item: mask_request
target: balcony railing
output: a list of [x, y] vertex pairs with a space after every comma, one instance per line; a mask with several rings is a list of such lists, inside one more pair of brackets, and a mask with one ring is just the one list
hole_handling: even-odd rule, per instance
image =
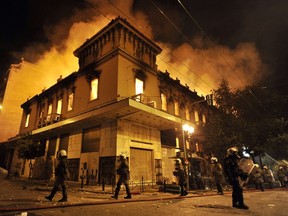
[[48, 115], [39, 119], [38, 122], [38, 128], [39, 128], [55, 123], [60, 121], [61, 119], [61, 114], [53, 113], [52, 113]]
[[133, 96], [130, 98], [136, 101], [152, 107], [155, 108], [157, 108], [157, 104], [156, 101], [152, 100], [151, 97], [149, 97], [143, 94], [138, 94]]

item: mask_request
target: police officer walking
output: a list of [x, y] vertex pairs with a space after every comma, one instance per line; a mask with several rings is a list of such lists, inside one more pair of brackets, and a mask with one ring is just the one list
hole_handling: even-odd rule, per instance
[[66, 181], [67, 180], [69, 176], [68, 163], [67, 156], [67, 152], [64, 150], [60, 150], [57, 154], [58, 165], [56, 166], [55, 171], [55, 177], [54, 186], [49, 196], [46, 196], [44, 197], [50, 201], [51, 201], [58, 190], [58, 189], [61, 185], [62, 189], [62, 195], [63, 195], [62, 199], [59, 200], [59, 202], [67, 202], [67, 198]]
[[180, 160], [176, 160], [175, 169], [173, 172], [173, 175], [177, 177], [178, 183], [178, 184], [180, 187], [180, 196], [186, 196], [188, 193], [186, 189], [187, 182], [186, 181], [186, 176], [185, 172], [182, 167], [180, 162], [178, 161]]
[[222, 183], [223, 185], [223, 169], [221, 163], [218, 162], [218, 158], [216, 157], [212, 157], [211, 160], [211, 164], [212, 172], [217, 189], [218, 192], [217, 193], [221, 195], [225, 194], [223, 192]]
[[115, 193], [111, 198], [118, 199], [118, 197], [121, 185], [124, 184], [126, 189], [127, 196], [123, 198], [127, 199], [131, 199], [132, 198], [129, 186], [130, 173], [129, 169], [129, 165], [127, 164], [127, 160], [121, 155], [119, 160], [120, 164], [118, 169], [116, 170], [118, 175], [120, 175], [118, 180], [116, 188]]
[[243, 191], [243, 189], [240, 183], [241, 180], [246, 180], [249, 176], [243, 172], [239, 167], [238, 165], [238, 161], [240, 158], [237, 147], [232, 147], [228, 149], [227, 150], [227, 156], [224, 160], [224, 172], [228, 179], [230, 185], [231, 184], [233, 188], [232, 197], [232, 205], [234, 208], [245, 209], [249, 209], [249, 207], [248, 206], [244, 204]]

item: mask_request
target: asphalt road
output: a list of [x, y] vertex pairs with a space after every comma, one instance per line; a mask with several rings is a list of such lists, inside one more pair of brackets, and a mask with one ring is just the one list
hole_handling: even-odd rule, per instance
[[[194, 216], [243, 215], [264, 216], [262, 215], [277, 216], [288, 216], [288, 207], [287, 203], [288, 197], [288, 190], [267, 190], [264, 192], [257, 191], [249, 192], [245, 192], [244, 195], [245, 203], [251, 208], [248, 210], [244, 210], [236, 209], [231, 207], [231, 193], [223, 195], [215, 196], [191, 197], [180, 199], [159, 200], [153, 201], [125, 202], [106, 204], [81, 206], [63, 207], [26, 211], [28, 216], [53, 216], [57, 215], [70, 216], [78, 216], [82, 215], [87, 216], [93, 215], [110, 216], [125, 216], [150, 216], [154, 215], [177, 216], [193, 215]], [[7, 216], [14, 215], [21, 215], [21, 211], [17, 213], [8, 213], [2, 214]], [[26, 214], [22, 212], [22, 216]]]

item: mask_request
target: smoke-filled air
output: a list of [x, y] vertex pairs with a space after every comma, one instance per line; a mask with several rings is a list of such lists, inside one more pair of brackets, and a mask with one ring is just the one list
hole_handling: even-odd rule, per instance
[[47, 36], [52, 45], [48, 49], [39, 44], [34, 44], [26, 48], [21, 57], [37, 65], [39, 70], [43, 70], [52, 75], [43, 88], [47, 88], [56, 83], [55, 77], [60, 76], [65, 77], [71, 73], [78, 70], [78, 59], [73, 55], [73, 51], [95, 34], [116, 17], [120, 16], [124, 18], [145, 35], [159, 45], [163, 50], [157, 59], [158, 69], [162, 71], [168, 71], [173, 79], [178, 78], [183, 85], [187, 84], [191, 90], [196, 90], [199, 95], [206, 95], [211, 93], [211, 90], [216, 89], [223, 78], [227, 79], [232, 89], [237, 89], [242, 88], [246, 85], [250, 85], [257, 81], [264, 76], [264, 67], [262, 63], [257, 49], [253, 43], [240, 43], [233, 49], [207, 40], [198, 36], [190, 39], [191, 40], [181, 44], [176, 47], [171, 44], [153, 40], [153, 27], [147, 16], [140, 12], [132, 12], [133, 0], [102, 1], [90, 0], [89, 3], [91, 6], [88, 10], [78, 11], [71, 15], [70, 19], [63, 20], [55, 26], [46, 26]]

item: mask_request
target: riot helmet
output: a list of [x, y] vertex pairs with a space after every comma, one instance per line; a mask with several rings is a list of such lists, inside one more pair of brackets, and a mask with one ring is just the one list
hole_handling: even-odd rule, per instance
[[211, 163], [217, 163], [218, 162], [218, 158], [216, 157], [212, 157], [211, 159]]
[[67, 156], [67, 154], [66, 150], [60, 150], [58, 153], [58, 157], [63, 157]]
[[240, 156], [238, 154], [238, 148], [234, 146], [235, 147], [231, 147], [227, 149], [227, 155], [230, 156], [235, 156], [236, 158], [240, 158]]

